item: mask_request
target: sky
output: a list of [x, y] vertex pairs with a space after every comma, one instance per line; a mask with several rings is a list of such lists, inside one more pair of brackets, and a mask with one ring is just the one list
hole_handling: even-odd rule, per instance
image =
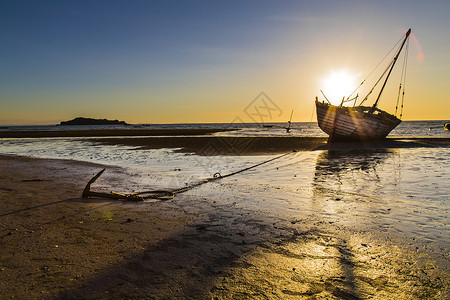
[[[256, 121], [249, 109], [268, 107], [277, 108], [264, 114], [264, 122], [285, 122], [294, 111], [292, 121], [315, 121], [314, 96], [333, 95], [333, 87], [326, 83], [335, 74], [345, 74], [354, 81], [357, 87], [411, 27], [412, 33], [409, 43], [403, 116], [403, 120], [448, 120], [450, 116], [448, 85], [450, 81], [450, 17], [450, 1], [395, 1], [309, 1], [151, 1], [95, 1], [45, 1], [0, 0], [0, 125], [26, 125], [55, 124], [78, 117], [117, 119], [132, 123], [219, 123]], [[394, 112], [403, 58], [393, 73], [379, 107]], [[378, 79], [389, 61], [385, 59], [358, 92], [362, 96], [370, 90], [369, 81]]]

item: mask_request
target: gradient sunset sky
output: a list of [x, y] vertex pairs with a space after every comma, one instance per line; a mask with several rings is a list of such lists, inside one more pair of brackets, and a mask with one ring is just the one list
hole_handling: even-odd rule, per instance
[[[124, 120], [129, 123], [175, 123], [230, 122], [237, 117], [248, 123], [243, 111], [262, 91], [284, 112], [270, 120], [286, 122], [294, 109], [294, 121], [311, 121], [315, 96], [321, 96], [324, 80], [334, 72], [348, 72], [355, 80], [355, 86], [366, 77], [409, 28], [413, 30], [409, 47], [404, 120], [444, 120], [450, 118], [450, 102], [448, 90], [450, 79], [450, 1], [319, 1], [70, 1], [37, 1], [1, 0], [0, 5], [0, 125], [55, 124], [78, 116]], [[380, 107], [391, 111], [395, 108], [396, 94], [400, 75], [394, 73]], [[386, 64], [382, 64], [373, 79], [382, 72]], [[367, 86], [360, 94], [371, 88]]]

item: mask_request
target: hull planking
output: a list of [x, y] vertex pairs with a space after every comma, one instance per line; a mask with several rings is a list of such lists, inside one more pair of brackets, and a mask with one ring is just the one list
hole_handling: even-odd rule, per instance
[[323, 131], [329, 135], [330, 141], [345, 141], [372, 140], [383, 139], [402, 121], [396, 117], [377, 108], [373, 113], [371, 107], [361, 106], [351, 107], [337, 106], [322, 102], [316, 101], [316, 106], [318, 125]]

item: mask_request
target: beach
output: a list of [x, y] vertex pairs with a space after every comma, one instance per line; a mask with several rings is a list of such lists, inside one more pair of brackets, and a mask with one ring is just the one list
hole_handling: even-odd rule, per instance
[[[449, 139], [390, 140], [386, 143], [367, 145], [356, 150], [347, 145], [337, 145], [331, 149], [323, 138], [293, 140], [278, 138], [246, 138], [233, 144], [222, 137], [213, 137], [219, 144], [199, 142], [198, 153], [183, 142], [186, 137], [173, 138], [173, 151], [159, 152], [157, 159], [151, 156], [152, 166], [134, 165], [102, 164], [95, 160], [89, 161], [11, 156], [0, 156], [0, 269], [0, 294], [4, 298], [37, 299], [121, 299], [125, 298], [248, 299], [449, 299], [449, 261], [447, 192], [445, 161]], [[91, 190], [124, 192], [129, 193], [152, 188], [175, 188], [200, 181], [220, 169], [222, 175], [277, 157], [282, 152], [292, 152], [286, 156], [237, 175], [207, 183], [165, 201], [154, 199], [140, 203], [103, 199], [84, 199], [81, 194], [87, 182], [102, 169], [107, 169]], [[89, 140], [91, 147], [111, 151], [124, 148], [133, 161], [153, 148], [152, 137], [138, 138], [110, 138]], [[236, 153], [216, 150], [225, 142], [229, 145], [246, 145]], [[252, 146], [269, 142], [280, 147], [265, 147], [265, 151], [251, 152]], [[434, 156], [440, 158], [431, 170], [426, 158]], [[422, 174], [421, 183], [415, 182], [416, 174]], [[441, 178], [437, 186], [430, 178]], [[429, 211], [441, 211], [435, 216]], [[407, 165], [415, 160], [414, 168]]]
[[65, 128], [68, 126], [53, 126], [59, 130], [52, 129], [54, 130], [8, 130], [0, 131], [0, 138], [41, 138], [64, 137], [92, 137], [123, 136], [175, 136], [198, 135], [205, 135], [220, 132], [226, 132], [232, 129], [222, 128], [217, 129], [211, 128], [200, 128], [166, 129], [162, 128], [156, 129], [134, 128], [133, 127], [125, 128], [122, 125], [121, 128], [105, 129], [92, 129], [72, 130]]
[[385, 300], [450, 300], [450, 102], [443, 93], [448, 85], [450, 41], [448, 37], [450, 1], [384, 1], [163, 1], [1, 1], [0, 6], [2, 47], [0, 53], [0, 300], [130, 299]]

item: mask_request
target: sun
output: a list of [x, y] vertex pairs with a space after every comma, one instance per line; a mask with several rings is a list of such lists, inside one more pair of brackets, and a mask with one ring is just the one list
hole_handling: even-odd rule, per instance
[[322, 90], [327, 98], [331, 103], [336, 105], [340, 104], [343, 98], [347, 98], [354, 91], [357, 86], [356, 81], [358, 75], [351, 75], [347, 69], [342, 69], [340, 70], [334, 70], [329, 73], [327, 77], [322, 80]]

